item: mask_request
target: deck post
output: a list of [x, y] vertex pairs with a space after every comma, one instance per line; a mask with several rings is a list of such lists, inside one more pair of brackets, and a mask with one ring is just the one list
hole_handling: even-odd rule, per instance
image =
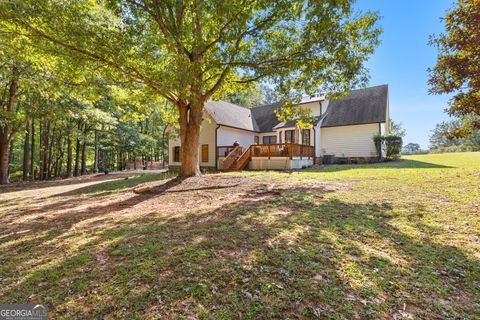
[[302, 161], [303, 157], [303, 143], [300, 147], [300, 158]]
[[270, 144], [268, 144], [268, 158], [270, 161]]

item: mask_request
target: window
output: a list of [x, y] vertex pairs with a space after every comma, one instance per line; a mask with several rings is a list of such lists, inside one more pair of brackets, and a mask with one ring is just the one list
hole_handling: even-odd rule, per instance
[[174, 147], [173, 148], [173, 161], [176, 162], [181, 162], [181, 148], [180, 146], [176, 146]]
[[263, 144], [276, 144], [277, 138], [274, 134], [273, 136], [264, 136], [263, 139]]
[[201, 156], [202, 162], [208, 162], [209, 160], [209, 148], [208, 144], [202, 144], [201, 149]]
[[285, 133], [285, 143], [295, 143], [295, 133], [294, 135], [295, 130], [286, 130]]
[[259, 144], [259, 136], [254, 136], [254, 144]]
[[310, 145], [310, 129], [303, 129], [302, 132], [302, 144], [305, 145]]

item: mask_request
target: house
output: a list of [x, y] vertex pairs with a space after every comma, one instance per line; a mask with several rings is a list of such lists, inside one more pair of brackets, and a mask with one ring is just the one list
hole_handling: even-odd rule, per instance
[[[315, 163], [321, 163], [324, 158], [336, 159], [342, 161], [371, 162], [377, 159], [373, 136], [377, 134], [387, 134], [389, 126], [388, 85], [382, 85], [352, 91], [342, 99], [330, 100], [323, 96], [313, 96], [302, 99], [298, 104], [309, 111], [314, 120], [312, 129], [299, 129], [296, 119], [283, 123], [278, 120], [274, 111], [281, 103], [261, 106], [249, 109], [224, 101], [213, 101], [206, 104], [199, 142], [200, 167], [224, 170], [240, 170], [246, 168], [254, 170], [273, 169], [293, 169], [311, 166]], [[169, 141], [169, 166], [173, 168], [181, 165], [180, 152], [180, 140], [178, 136]], [[232, 146], [235, 141], [239, 143], [238, 147]]]

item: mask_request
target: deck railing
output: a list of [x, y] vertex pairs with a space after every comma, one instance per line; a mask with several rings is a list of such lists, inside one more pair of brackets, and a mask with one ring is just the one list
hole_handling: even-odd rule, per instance
[[287, 143], [281, 144], [266, 144], [254, 145], [250, 146], [251, 150], [251, 157], [289, 157], [291, 160], [293, 157], [308, 158], [314, 158], [314, 147], [312, 146], [299, 144]]
[[243, 170], [251, 159], [251, 148], [243, 148], [242, 153], [236, 160], [231, 168], [234, 170]]
[[[280, 144], [258, 144], [250, 146], [250, 157], [289, 157], [291, 160], [293, 157], [308, 158], [314, 158], [314, 147], [309, 145], [296, 144], [290, 143], [282, 143]], [[225, 157], [229, 155], [234, 148], [233, 146], [218, 146], [217, 149], [217, 157]]]
[[239, 156], [241, 156], [244, 150], [243, 149], [245, 148], [238, 146], [237, 146], [232, 149], [232, 150], [225, 158], [223, 161], [223, 166], [224, 170], [229, 170]]
[[236, 147], [232, 146], [218, 146], [217, 149], [217, 157], [224, 157], [228, 156], [228, 154]]

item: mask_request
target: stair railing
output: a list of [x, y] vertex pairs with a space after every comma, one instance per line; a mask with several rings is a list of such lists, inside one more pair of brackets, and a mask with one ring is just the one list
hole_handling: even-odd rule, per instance
[[237, 146], [227, 155], [223, 161], [223, 170], [229, 170], [237, 158], [242, 152], [243, 147]]

